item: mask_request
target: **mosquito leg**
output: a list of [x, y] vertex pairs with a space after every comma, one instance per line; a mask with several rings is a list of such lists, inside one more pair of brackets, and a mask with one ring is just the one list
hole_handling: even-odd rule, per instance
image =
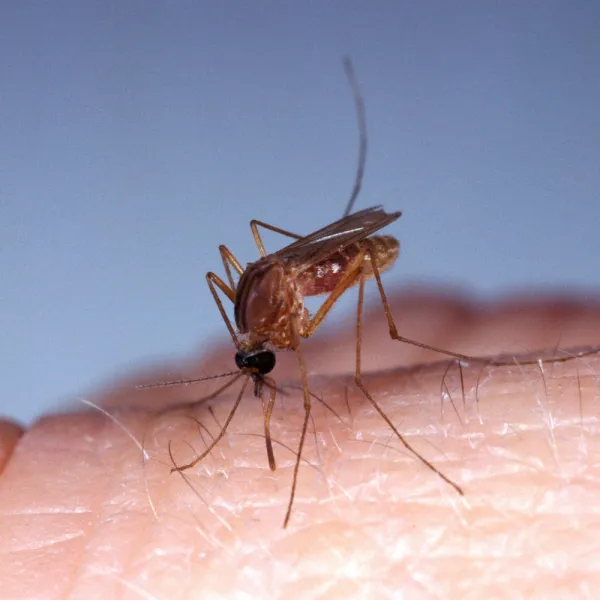
[[220, 289], [228, 298], [233, 304], [235, 301], [235, 292], [221, 279], [215, 274], [209, 271], [206, 275], [206, 279], [212, 295], [218, 308], [222, 318], [232, 338], [236, 348], [240, 347], [239, 341], [234, 329], [224, 308], [221, 300], [218, 295], [216, 288]]
[[183, 471], [191, 468], [206, 457], [224, 436], [229, 425], [240, 403], [249, 381], [251, 377], [247, 377], [233, 406], [219, 434], [215, 437], [210, 445], [206, 449], [206, 450], [191, 462], [181, 466], [172, 468], [170, 472], [179, 471]]
[[471, 361], [488, 362], [485, 358], [472, 356], [442, 349], [417, 341], [399, 335], [397, 330], [381, 280], [379, 269], [377, 266], [375, 257], [372, 257], [370, 248], [366, 248], [365, 255], [371, 258], [370, 265], [376, 280], [388, 325], [390, 337], [395, 340], [450, 356], [467, 362]]
[[233, 267], [240, 277], [245, 270], [229, 249], [224, 245], [220, 245], [219, 250], [224, 267], [228, 280], [231, 290], [235, 290], [237, 286], [234, 282], [230, 266], [234, 266]]
[[[384, 311], [388, 325], [390, 337], [395, 340], [451, 357], [466, 362], [473, 362], [491, 366], [537, 365], [540, 357], [532, 359], [527, 358], [522, 360], [515, 357], [511, 357], [504, 359], [497, 359], [480, 356], [472, 356], [440, 348], [399, 335], [389, 305], [381, 280], [380, 272], [374, 259], [370, 261], [374, 276], [376, 280]], [[600, 346], [581, 351], [567, 356], [550, 356], [544, 360], [554, 363], [562, 363], [589, 356], [600, 354]], [[366, 249], [366, 255], [370, 255], [370, 249]]]
[[361, 373], [361, 350], [362, 328], [362, 316], [364, 300], [364, 275], [360, 275], [359, 286], [356, 333], [357, 332], [355, 383], [404, 446], [412, 454], [423, 464], [456, 490], [460, 495], [464, 495], [462, 489], [440, 471], [430, 462], [417, 452], [405, 439], [368, 391], [362, 382]]
[[258, 230], [258, 226], [263, 228], [297, 240], [302, 239], [303, 236], [298, 235], [277, 227], [265, 223], [257, 220], [252, 220], [250, 225], [253, 236], [261, 257], [263, 257], [267, 255], [262, 239]]
[[305, 441], [308, 425], [310, 419], [311, 403], [307, 379], [307, 372], [299, 340], [296, 349], [300, 368], [304, 399], [304, 407], [305, 413], [297, 455], [293, 473], [292, 486], [286, 514], [284, 519], [283, 528], [287, 527], [290, 518], [295, 496], [299, 469], [303, 447]]
[[273, 450], [270, 428], [270, 422], [276, 398], [276, 391], [275, 382], [268, 378], [270, 397], [264, 412], [264, 426], [266, 446], [269, 465], [271, 471], [276, 471], [276, 463]]

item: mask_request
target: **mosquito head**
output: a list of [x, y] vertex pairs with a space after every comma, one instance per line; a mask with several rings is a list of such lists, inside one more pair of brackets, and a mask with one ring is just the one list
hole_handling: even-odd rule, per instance
[[235, 363], [239, 369], [247, 370], [252, 374], [253, 379], [258, 378], [262, 379], [262, 377], [272, 371], [276, 363], [275, 355], [273, 351], [263, 348], [251, 350], [239, 350], [235, 356]]
[[265, 382], [265, 375], [269, 373], [275, 366], [276, 360], [274, 352], [263, 347], [259, 347], [249, 350], [239, 349], [235, 356], [235, 360], [237, 367], [248, 374], [252, 379], [254, 383], [254, 395], [259, 398], [262, 397], [262, 393]]

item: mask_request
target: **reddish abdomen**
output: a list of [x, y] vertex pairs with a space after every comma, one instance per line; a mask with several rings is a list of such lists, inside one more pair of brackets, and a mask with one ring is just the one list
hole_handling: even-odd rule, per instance
[[[298, 289], [303, 296], [313, 296], [332, 292], [339, 283], [362, 249], [362, 244], [369, 244], [371, 252], [380, 272], [384, 271], [391, 266], [398, 256], [399, 252], [399, 243], [393, 236], [373, 236], [364, 241], [355, 243], [332, 255], [327, 259], [316, 264], [301, 273], [298, 277]], [[371, 265], [371, 261], [368, 257], [363, 263], [362, 270], [366, 280], [374, 276]], [[354, 284], [358, 280], [359, 272], [357, 271], [355, 280], [350, 285]]]

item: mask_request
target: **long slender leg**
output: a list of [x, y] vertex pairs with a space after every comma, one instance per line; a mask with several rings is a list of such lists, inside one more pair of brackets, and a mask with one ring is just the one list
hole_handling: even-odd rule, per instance
[[307, 379], [307, 373], [299, 339], [296, 348], [299, 364], [303, 389], [305, 415], [295, 464], [293, 474], [292, 486], [286, 514], [284, 520], [283, 527], [286, 528], [290, 518], [296, 491], [299, 467], [301, 459], [303, 447], [305, 441], [308, 425], [310, 419], [311, 403]]
[[213, 272], [208, 272], [206, 275], [206, 279], [209, 287], [222, 318], [226, 325], [236, 347], [239, 348], [240, 344], [234, 329], [219, 297], [215, 286], [219, 288], [228, 298], [233, 304], [235, 301], [235, 292]]
[[[390, 338], [403, 342], [425, 349], [440, 352], [440, 349], [430, 345], [414, 340], [399, 335], [393, 318], [381, 280], [379, 270], [376, 264], [376, 260], [371, 260], [372, 269], [376, 280], [388, 324]], [[468, 361], [481, 360], [483, 359], [451, 351], [441, 350], [441, 353], [451, 356], [460, 360]]]
[[[465, 362], [469, 362], [482, 363], [489, 366], [533, 365], [537, 365], [541, 358], [537, 357], [533, 359], [519, 359], [512, 357], [502, 360], [479, 356], [472, 356], [440, 348], [399, 335], [397, 328], [394, 321], [382, 283], [380, 273], [374, 257], [370, 262], [377, 284], [388, 326], [390, 337], [395, 340], [452, 357]], [[600, 347], [594, 347], [594, 348], [576, 353], [572, 355], [559, 357], [549, 357], [544, 359], [553, 363], [559, 363], [568, 362], [575, 359], [598, 354], [600, 351]], [[365, 253], [367, 255], [371, 252], [368, 248]]]
[[243, 273], [244, 269], [239, 262], [231, 252], [225, 245], [220, 245], [219, 250], [224, 267], [228, 280], [231, 290], [236, 290], [236, 285], [234, 282], [230, 267], [231, 264], [240, 277]]
[[361, 373], [361, 350], [362, 328], [362, 316], [364, 300], [364, 276], [360, 275], [356, 327], [357, 340], [356, 345], [356, 356], [355, 379], [356, 384], [403, 445], [412, 454], [421, 462], [457, 491], [460, 495], [464, 495], [461, 488], [442, 473], [431, 463], [416, 451], [405, 439], [368, 391], [362, 382]]
[[252, 220], [250, 224], [253, 236], [261, 257], [263, 257], [267, 255], [262, 239], [258, 230], [259, 226], [263, 228], [297, 240], [302, 239], [303, 236], [298, 235], [277, 227], [265, 223], [257, 220]]
[[268, 458], [269, 466], [272, 472], [276, 470], [276, 464], [273, 449], [270, 428], [270, 422], [276, 398], [276, 389], [275, 382], [270, 378], [265, 377], [270, 391], [270, 396], [265, 410], [264, 411], [264, 426], [266, 446]]
[[184, 465], [171, 469], [171, 472], [178, 471], [183, 471], [191, 468], [206, 457], [224, 436], [229, 425], [240, 403], [249, 381], [251, 377], [247, 377], [234, 404], [220, 432], [213, 440], [211, 444], [207, 447], [205, 451], [192, 461]]

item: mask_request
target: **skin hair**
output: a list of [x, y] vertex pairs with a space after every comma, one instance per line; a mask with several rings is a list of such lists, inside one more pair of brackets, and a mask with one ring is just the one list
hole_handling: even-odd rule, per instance
[[[353, 322], [324, 330], [304, 345], [311, 389], [329, 408], [315, 401], [305, 452], [300, 474], [294, 510], [287, 531], [282, 526], [303, 410], [294, 355], [279, 354], [273, 375], [283, 391], [273, 414], [272, 431], [278, 468], [274, 474], [267, 467], [260, 402], [248, 392], [220, 447], [188, 474], [170, 473], [169, 441], [173, 458], [180, 464], [194, 457], [218, 430], [239, 390], [237, 385], [206, 405], [192, 410], [157, 410], [199, 397], [220, 385], [213, 380], [203, 387], [133, 390], [135, 383], [168, 378], [159, 369], [94, 398], [116, 421], [93, 409], [43, 417], [20, 437], [17, 425], [0, 422], [0, 579], [3, 598], [150, 598], [165, 599], [257, 597], [270, 598], [452, 598], [541, 598], [592, 597], [600, 582], [598, 489], [600, 485], [599, 356], [591, 356], [556, 365], [544, 360], [538, 368], [463, 366], [462, 374], [448, 359], [389, 340], [380, 309], [367, 313], [364, 334], [364, 382], [397, 427], [426, 457], [464, 489], [464, 499], [402, 450], [387, 426], [353, 386]], [[480, 354], [600, 344], [600, 302], [545, 298], [513, 300], [479, 309], [458, 297], [428, 292], [390, 295], [401, 333], [445, 348]], [[234, 349], [226, 344], [180, 370], [183, 377], [232, 370]]]

